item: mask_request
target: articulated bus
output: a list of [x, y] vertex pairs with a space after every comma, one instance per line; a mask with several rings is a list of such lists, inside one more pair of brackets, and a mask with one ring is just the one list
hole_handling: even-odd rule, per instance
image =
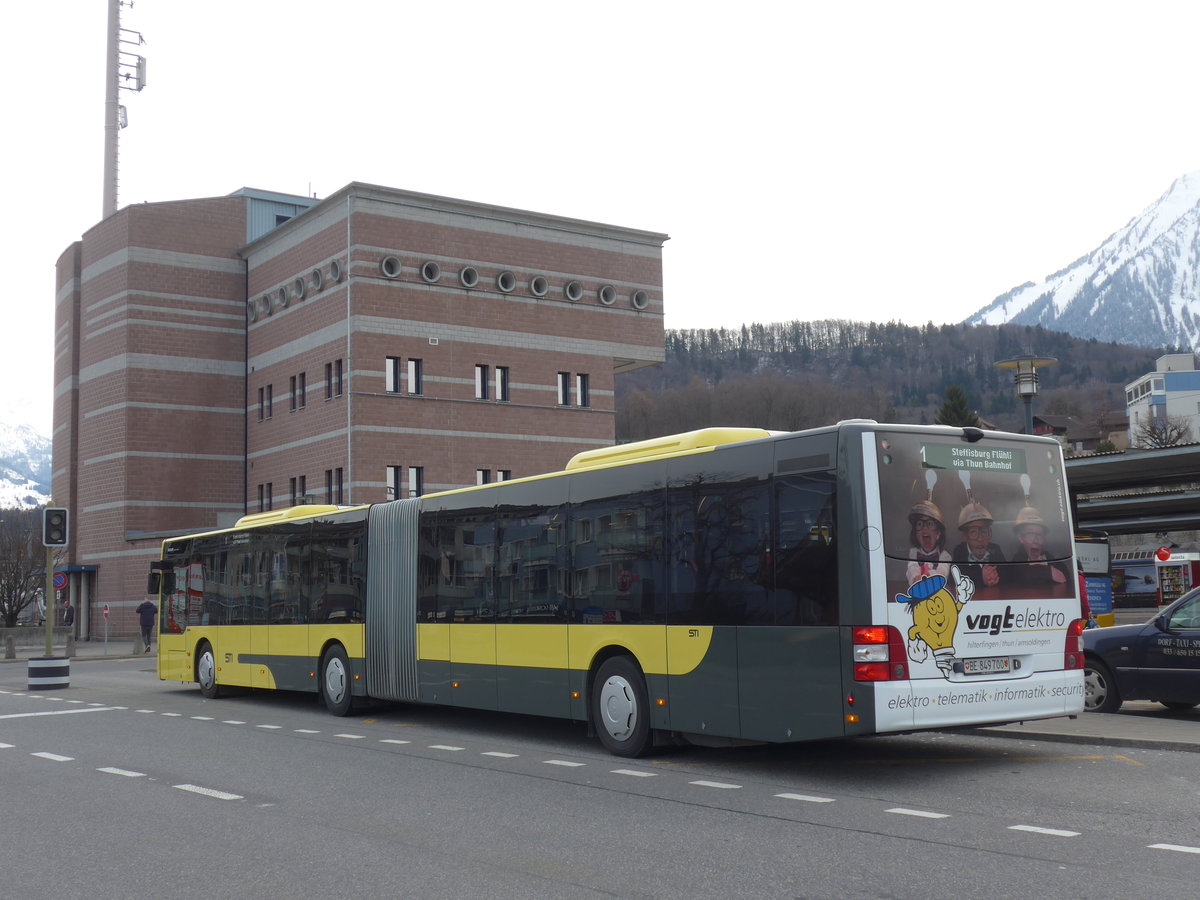
[[1058, 444], [1048, 438], [852, 420], [810, 431], [783, 434], [754, 429], [712, 429], [580, 453], [561, 472], [354, 508], [305, 506], [243, 517], [234, 528], [166, 540], [149, 578], [160, 603], [159, 677], [198, 685], [207, 698], [233, 686], [318, 693], [332, 714], [345, 715], [357, 699], [436, 704], [566, 718], [590, 724], [609, 752], [639, 756], [657, 744], [684, 741], [709, 745], [796, 741], [997, 723], [1078, 714], [1083, 702], [1080, 610], [1063, 461]]

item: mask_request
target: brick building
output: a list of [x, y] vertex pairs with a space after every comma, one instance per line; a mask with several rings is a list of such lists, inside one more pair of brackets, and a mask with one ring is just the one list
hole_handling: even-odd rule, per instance
[[68, 586], [84, 636], [104, 634], [98, 611], [108, 603], [111, 635], [133, 634], [149, 565], [166, 535], [228, 526], [246, 513], [287, 506], [307, 495], [317, 503], [361, 504], [557, 469], [575, 452], [614, 442], [614, 375], [663, 360], [662, 234], [356, 183], [323, 200], [244, 189], [225, 197], [128, 206], [95, 226], [62, 254], [57, 264], [53, 502], [72, 511]]

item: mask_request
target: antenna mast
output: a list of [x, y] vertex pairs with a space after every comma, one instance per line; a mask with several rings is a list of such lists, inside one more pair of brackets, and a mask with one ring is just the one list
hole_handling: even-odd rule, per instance
[[133, 0], [109, 0], [108, 5], [105, 111], [105, 131], [103, 197], [103, 219], [117, 212], [118, 162], [118, 133], [127, 124], [126, 109], [118, 100], [120, 90], [142, 91], [146, 82], [146, 58], [124, 47], [139, 47], [146, 42], [139, 32], [122, 28], [120, 24], [120, 7], [125, 6], [133, 7]]

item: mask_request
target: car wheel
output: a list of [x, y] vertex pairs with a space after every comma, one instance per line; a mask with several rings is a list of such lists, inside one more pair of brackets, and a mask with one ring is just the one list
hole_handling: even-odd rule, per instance
[[639, 757], [652, 746], [648, 696], [643, 676], [631, 659], [625, 656], [616, 656], [605, 661], [600, 667], [592, 686], [591, 697], [591, 710], [593, 725], [603, 746], [615, 755], [625, 757]]
[[344, 649], [338, 644], [328, 650], [323, 658], [321, 670], [321, 691], [327, 710], [335, 716], [346, 716], [350, 711], [353, 700], [348, 660]]
[[1096, 659], [1089, 658], [1085, 661], [1084, 674], [1084, 707], [1086, 711], [1108, 713], [1117, 712], [1122, 702], [1114, 677], [1106, 664]]
[[222, 692], [221, 688], [217, 681], [215, 659], [215, 655], [209, 643], [203, 642], [198, 648], [196, 660], [196, 678], [203, 696], [209, 699], [215, 699], [221, 696]]
[[1159, 701], [1166, 709], [1173, 711], [1185, 711], [1193, 709], [1200, 704], [1188, 702], [1172, 701]]

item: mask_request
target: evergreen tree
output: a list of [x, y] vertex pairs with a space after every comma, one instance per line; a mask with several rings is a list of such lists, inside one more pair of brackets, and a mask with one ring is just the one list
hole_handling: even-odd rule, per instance
[[979, 417], [969, 406], [964, 388], [957, 384], [947, 386], [945, 393], [945, 401], [938, 410], [935, 420], [938, 424], [962, 427], [979, 427]]

